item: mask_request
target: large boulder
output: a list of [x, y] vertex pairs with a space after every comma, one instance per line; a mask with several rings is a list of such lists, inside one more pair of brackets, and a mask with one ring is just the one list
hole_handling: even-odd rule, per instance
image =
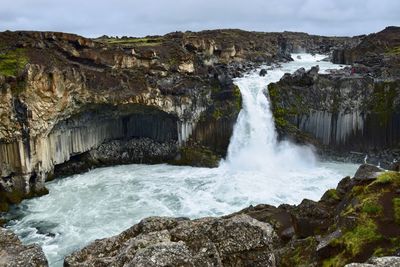
[[382, 257], [380, 258], [373, 258], [369, 260], [365, 263], [353, 263], [345, 265], [345, 267], [400, 267], [400, 257]]
[[47, 260], [40, 246], [36, 245], [23, 245], [16, 235], [10, 231], [0, 227], [0, 266], [5, 267], [43, 267], [48, 266]]
[[64, 266], [276, 266], [274, 250], [278, 238], [270, 224], [258, 221], [246, 215], [242, 214], [228, 218], [204, 218], [196, 220], [154, 217], [146, 219], [117, 236], [96, 241], [83, 249], [65, 258]]

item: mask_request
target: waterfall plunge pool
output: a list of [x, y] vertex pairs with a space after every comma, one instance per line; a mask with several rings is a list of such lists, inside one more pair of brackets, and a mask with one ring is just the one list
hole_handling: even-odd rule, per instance
[[287, 142], [278, 142], [268, 100], [263, 92], [269, 83], [277, 81], [287, 72], [291, 73], [301, 67], [308, 69], [312, 66], [319, 65], [321, 71], [339, 67], [328, 62], [320, 61], [324, 56], [301, 54], [293, 55], [294, 61], [268, 70], [266, 77], [260, 77], [257, 70], [235, 81], [242, 93], [243, 107], [235, 127], [228, 151], [227, 159], [214, 169], [162, 165], [127, 165], [95, 169], [86, 173], [52, 181], [46, 184], [51, 193], [42, 197], [24, 201], [7, 215], [11, 220], [7, 227], [15, 232], [25, 244], [36, 243], [41, 245], [51, 266], [62, 266], [64, 257], [94, 240], [118, 234], [147, 216], [180, 216], [194, 218], [209, 216], [218, 216], [238, 211], [250, 205], [265, 203], [276, 205], [284, 203], [297, 204], [304, 198], [318, 200], [327, 189], [335, 187], [340, 179], [355, 172], [357, 165], [344, 163], [319, 162], [309, 148], [297, 146]]

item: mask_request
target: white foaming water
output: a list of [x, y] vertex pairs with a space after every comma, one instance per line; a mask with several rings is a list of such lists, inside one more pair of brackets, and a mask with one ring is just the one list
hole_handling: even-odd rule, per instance
[[[219, 168], [212, 169], [161, 165], [130, 165], [96, 169], [87, 173], [53, 181], [47, 184], [50, 194], [42, 197], [25, 201], [9, 214], [15, 219], [7, 226], [18, 234], [24, 243], [38, 243], [43, 247], [51, 266], [62, 266], [64, 256], [86, 245], [95, 239], [108, 237], [119, 233], [145, 217], [152, 216], [184, 216], [193, 218], [205, 216], [217, 216], [237, 211], [252, 204], [267, 203], [275, 205], [283, 203], [295, 204], [306, 198], [318, 200], [326, 189], [335, 187], [338, 181], [343, 177], [354, 173], [357, 165], [338, 163], [322, 163], [317, 161], [309, 148], [296, 146], [287, 142], [277, 143], [273, 121], [268, 102], [262, 91], [266, 88], [268, 83], [279, 80], [285, 72], [292, 72], [301, 67], [310, 68], [323, 56], [313, 56], [302, 54], [300, 60], [294, 55], [295, 61], [269, 71], [267, 77], [259, 77], [256, 72], [236, 80], [236, 84], [240, 87], [243, 97], [243, 109], [240, 114], [229, 149], [229, 155]], [[321, 70], [336, 67], [328, 62], [317, 62]]]

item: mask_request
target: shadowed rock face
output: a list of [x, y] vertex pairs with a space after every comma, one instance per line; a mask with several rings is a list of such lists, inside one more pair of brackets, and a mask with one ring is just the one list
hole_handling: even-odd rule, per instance
[[[9, 203], [18, 203], [21, 199], [47, 193], [43, 182], [51, 177], [56, 165], [56, 174], [66, 174], [84, 170], [91, 167], [121, 163], [145, 162], [149, 163], [166, 162], [178, 156], [180, 164], [188, 164], [214, 166], [218, 159], [225, 155], [234, 124], [241, 106], [240, 90], [233, 85], [232, 78], [257, 64], [290, 59], [290, 52], [296, 50], [324, 52], [352, 38], [334, 38], [314, 36], [300, 33], [258, 33], [235, 30], [219, 30], [213, 31], [178, 33], [142, 38], [119, 38], [103, 37], [93, 40], [70, 34], [50, 32], [0, 32], [0, 204], [0, 210], [6, 210]], [[204, 151], [213, 155], [214, 163], [195, 159], [205, 157]], [[195, 153], [180, 153], [181, 148], [189, 147]], [[190, 154], [190, 160], [184, 158]]]
[[17, 236], [10, 231], [2, 228], [0, 228], [0, 266], [9, 267], [47, 267], [48, 265], [47, 260], [42, 250], [39, 245], [32, 245], [24, 246], [20, 241]]

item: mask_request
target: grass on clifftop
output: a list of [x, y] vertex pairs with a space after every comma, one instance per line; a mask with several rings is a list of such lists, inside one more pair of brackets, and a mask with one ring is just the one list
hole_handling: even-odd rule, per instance
[[386, 53], [388, 55], [400, 55], [400, 46], [397, 46], [393, 48], [387, 50]]
[[153, 37], [155, 38], [150, 37], [147, 37], [143, 38], [124, 38], [118, 39], [116, 38], [98, 39], [99, 41], [113, 45], [132, 46], [154, 46], [159, 45], [162, 43], [163, 39], [162, 37]]
[[19, 48], [17, 49], [8, 51], [4, 53], [0, 53], [0, 74], [6, 76], [17, 76], [20, 71], [24, 69], [25, 65], [28, 63], [28, 59], [26, 56], [24, 49]]

